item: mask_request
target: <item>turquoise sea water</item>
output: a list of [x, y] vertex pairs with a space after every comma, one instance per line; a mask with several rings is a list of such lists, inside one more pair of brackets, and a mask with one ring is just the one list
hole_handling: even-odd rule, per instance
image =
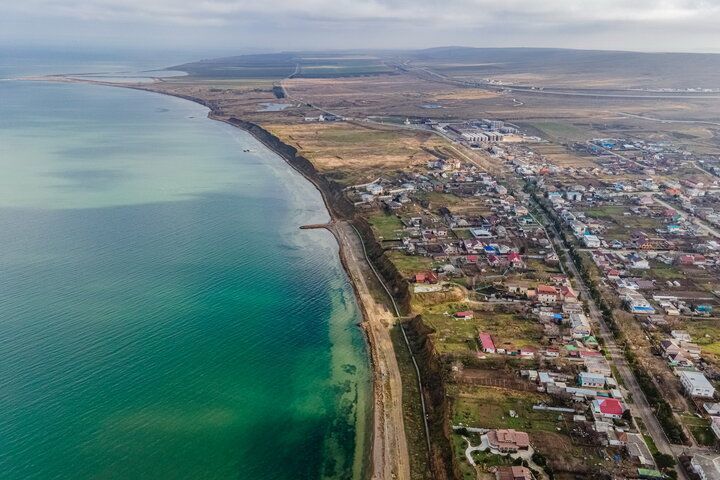
[[6, 480], [51, 479], [301, 479], [358, 477], [361, 470], [370, 391], [369, 374], [358, 309], [338, 258], [336, 243], [326, 231], [298, 231], [300, 225], [328, 220], [318, 192], [281, 160], [242, 131], [204, 118], [207, 110], [190, 102], [152, 94], [110, 87], [0, 81], [0, 477]]

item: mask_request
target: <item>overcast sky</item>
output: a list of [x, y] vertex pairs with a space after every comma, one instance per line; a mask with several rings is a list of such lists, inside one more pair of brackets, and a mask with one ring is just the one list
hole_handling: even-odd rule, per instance
[[149, 45], [159, 48], [224, 53], [228, 52], [312, 49], [373, 48], [413, 48], [450, 45], [483, 46], [530, 46], [657, 51], [687, 51], [720, 52], [720, 0], [284, 0], [0, 0], [0, 46], [68, 46], [78, 48], [142, 48]]

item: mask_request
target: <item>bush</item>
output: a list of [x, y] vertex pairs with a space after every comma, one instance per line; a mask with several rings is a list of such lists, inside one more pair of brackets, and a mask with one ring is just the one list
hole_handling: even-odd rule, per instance
[[544, 467], [547, 463], [547, 459], [541, 454], [537, 452], [534, 452], [531, 458], [534, 463], [540, 466]]
[[653, 455], [656, 463], [659, 469], [663, 470], [674, 469], [676, 462], [675, 458], [671, 455], [658, 452]]

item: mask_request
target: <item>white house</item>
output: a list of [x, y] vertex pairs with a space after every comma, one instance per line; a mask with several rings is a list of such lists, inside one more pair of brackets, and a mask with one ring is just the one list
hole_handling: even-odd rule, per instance
[[712, 416], [720, 416], [720, 403], [704, 403], [703, 406], [705, 412]]
[[587, 317], [582, 313], [571, 313], [569, 316], [572, 332], [573, 338], [582, 338], [591, 334], [592, 332], [591, 326], [589, 321]]
[[603, 388], [605, 385], [605, 376], [597, 373], [585, 372], [581, 372], [578, 377], [579, 385], [583, 387], [599, 388]]
[[569, 191], [567, 192], [566, 193], [566, 198], [570, 201], [578, 201], [578, 202], [582, 200], [582, 193], [578, 191]]
[[692, 468], [701, 480], [717, 480], [720, 476], [720, 455], [711, 455], [697, 454], [692, 457], [691, 464]]
[[383, 192], [383, 188], [381, 185], [375, 184], [373, 183], [366, 186], [366, 189], [370, 194], [375, 195], [381, 195]]
[[714, 395], [715, 390], [713, 386], [701, 372], [689, 371], [681, 371], [679, 375], [681, 383], [686, 392], [691, 396], [695, 397], [712, 398]]
[[583, 241], [584, 245], [588, 248], [598, 248], [601, 246], [601, 242], [599, 238], [595, 235], [584, 235], [583, 237]]
[[481, 228], [474, 228], [470, 229], [470, 231], [471, 235], [475, 238], [489, 238], [493, 237], [492, 233], [489, 230]]
[[717, 439], [720, 439], [720, 417], [714, 416], [715, 417], [711, 417], [711, 428]]
[[681, 330], [672, 330], [671, 332], [671, 336], [675, 339], [680, 341], [684, 341], [688, 342], [692, 341], [691, 337], [688, 332]]

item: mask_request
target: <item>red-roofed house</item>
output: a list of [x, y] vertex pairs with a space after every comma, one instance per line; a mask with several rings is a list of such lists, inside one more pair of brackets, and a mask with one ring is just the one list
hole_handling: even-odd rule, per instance
[[438, 282], [438, 278], [436, 273], [431, 271], [427, 272], [417, 273], [415, 276], [415, 283], [427, 283], [434, 284]]
[[497, 430], [490, 430], [487, 435], [488, 442], [491, 448], [504, 453], [509, 452], [515, 452], [519, 450], [526, 450], [529, 446], [529, 437], [527, 433], [513, 430], [514, 429], [499, 429]]
[[488, 264], [491, 266], [495, 266], [499, 264], [500, 264], [500, 259], [497, 255], [491, 254], [490, 253], [487, 257]]
[[578, 297], [577, 293], [572, 289], [573, 288], [568, 286], [565, 286], [561, 287], [561, 293], [562, 297], [566, 300], [571, 299], [577, 299]]
[[612, 398], [598, 398], [592, 402], [592, 409], [594, 414], [603, 418], [620, 419], [626, 408], [619, 400]]
[[559, 357], [560, 356], [560, 352], [558, 348], [550, 347], [548, 347], [545, 352], [545, 356], [553, 358]]
[[533, 478], [531, 472], [528, 468], [521, 466], [502, 466], [497, 468], [495, 476], [495, 480], [532, 480]]
[[549, 304], [556, 303], [558, 300], [558, 295], [557, 288], [552, 286], [546, 285], [539, 285], [536, 289], [536, 296], [539, 302]]
[[514, 252], [510, 252], [507, 256], [507, 260], [514, 266], [522, 266], [524, 263], [521, 257], [518, 253]]
[[520, 350], [520, 356], [523, 357], [531, 357], [535, 356], [537, 350], [531, 347], [522, 347]]
[[472, 319], [474, 317], [474, 313], [471, 311], [461, 311], [455, 313], [454, 316], [456, 318]]
[[703, 255], [697, 254], [685, 254], [679, 256], [677, 260], [679, 264], [687, 266], [692, 265], [701, 265], [705, 263], [707, 259]]
[[484, 332], [479, 334], [479, 340], [481, 344], [482, 351], [486, 353], [496, 353], [496, 349], [493, 341], [490, 334]]

